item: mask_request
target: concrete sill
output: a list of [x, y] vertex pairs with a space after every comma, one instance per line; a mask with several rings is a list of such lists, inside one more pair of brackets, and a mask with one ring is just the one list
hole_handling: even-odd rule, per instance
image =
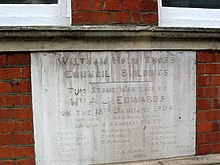
[[3, 40], [15, 39], [18, 40], [45, 40], [50, 39], [83, 38], [99, 37], [100, 38], [113, 38], [111, 37], [117, 38], [121, 37], [130, 38], [135, 38], [139, 37], [146, 38], [171, 39], [169, 38], [176, 39], [197, 39], [216, 40], [220, 39], [220, 29], [216, 29], [194, 28], [163, 28], [155, 26], [154, 27], [148, 26], [123, 25], [77, 25], [79, 26], [63, 27], [22, 27], [24, 26], [18, 27], [10, 27], [4, 26], [0, 27], [0, 39]]
[[94, 51], [103, 50], [174, 50], [220, 50], [220, 29], [209, 29], [187, 28], [165, 28], [145, 26], [123, 25], [79, 25], [81, 26], [63, 27], [0, 27], [0, 51], [50, 51], [73, 51], [90, 50]]

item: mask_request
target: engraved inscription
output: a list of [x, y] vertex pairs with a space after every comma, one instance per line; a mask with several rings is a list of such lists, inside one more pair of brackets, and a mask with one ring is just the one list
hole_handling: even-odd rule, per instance
[[195, 65], [195, 52], [137, 51], [118, 51], [112, 52], [107, 51], [103, 52], [78, 52], [32, 53], [32, 77], [33, 90], [34, 118], [36, 149], [36, 156], [37, 164], [79, 164], [83, 165], [99, 163], [108, 163], [141, 160], [179, 156], [193, 155], [195, 151]]

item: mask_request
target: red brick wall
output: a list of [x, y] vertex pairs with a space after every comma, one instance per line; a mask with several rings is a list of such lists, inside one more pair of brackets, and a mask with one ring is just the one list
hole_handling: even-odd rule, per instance
[[32, 121], [31, 91], [30, 72], [30, 58], [29, 54], [25, 53], [13, 54], [8, 53], [4, 54], [0, 54], [0, 165], [18, 165], [30, 165], [34, 164], [34, 149]]
[[197, 154], [205, 154], [220, 153], [220, 52], [201, 51], [197, 53], [197, 63], [198, 61], [197, 70], [197, 134]]
[[[30, 79], [30, 57], [28, 53], [10, 54], [12, 53], [0, 54], [0, 165], [30, 165], [34, 164], [34, 148], [32, 120], [32, 115]], [[197, 54], [197, 144], [196, 151], [198, 155], [203, 154], [220, 153], [220, 52], [200, 51]], [[156, 25], [158, 21], [157, 16], [157, 5], [156, 0], [72, 0], [72, 25], [81, 24], [135, 24]]]
[[156, 25], [158, 21], [157, 8], [157, 0], [72, 0], [72, 23], [73, 25], [80, 24], [118, 24], [116, 23], [125, 24], [139, 24]]

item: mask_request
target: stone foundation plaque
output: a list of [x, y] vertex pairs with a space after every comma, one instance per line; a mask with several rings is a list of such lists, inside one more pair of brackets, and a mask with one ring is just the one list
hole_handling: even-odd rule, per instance
[[76, 52], [32, 53], [32, 81], [34, 124], [36, 161], [38, 165], [81, 165], [120, 162], [142, 160], [180, 156], [193, 155], [195, 152], [195, 142], [196, 78], [195, 52], [185, 51], [187, 52], [149, 51], [95, 51], [91, 52]]

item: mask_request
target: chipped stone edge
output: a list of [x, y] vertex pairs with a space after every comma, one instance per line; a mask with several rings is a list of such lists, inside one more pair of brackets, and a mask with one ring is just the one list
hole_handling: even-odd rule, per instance
[[128, 162], [120, 163], [102, 164], [98, 164], [101, 165], [218, 165], [216, 164], [220, 165], [220, 154], [213, 154], [209, 155], [193, 156], [184, 157], [160, 159], [144, 161]]
[[47, 38], [60, 39], [60, 37], [69, 38], [76, 38], [99, 37], [105, 38], [112, 37], [133, 37], [156, 38], [160, 38], [193, 39], [220, 39], [220, 29], [216, 29], [194, 28], [163, 28], [156, 26], [143, 26], [137, 25], [139, 26], [131, 25], [77, 25], [79, 26], [61, 27], [42, 27], [38, 26], [34, 27], [30, 26], [30, 27], [21, 26], [15, 27], [14, 26], [10, 27], [4, 26], [0, 27], [0, 39], [4, 39], [8, 40], [11, 38], [15, 39], [36, 40], [47, 40]]
[[87, 50], [208, 50], [220, 50], [220, 29], [189, 28], [163, 28], [155, 26], [115, 25], [77, 25], [79, 26], [63, 27], [0, 27], [0, 49], [2, 52], [7, 51], [62, 51]]

